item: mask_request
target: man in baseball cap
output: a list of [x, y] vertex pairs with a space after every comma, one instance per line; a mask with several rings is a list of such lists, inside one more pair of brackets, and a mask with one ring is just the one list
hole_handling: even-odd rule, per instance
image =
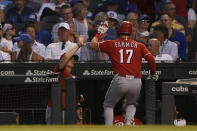
[[117, 33], [116, 29], [117, 23], [117, 13], [114, 11], [108, 11], [107, 13], [109, 20], [109, 28], [107, 32], [107, 37], [106, 35], [105, 40], [115, 40], [117, 37]]
[[63, 28], [67, 29], [65, 30], [70, 30], [70, 27], [68, 23], [63, 22], [59, 24], [58, 29]]
[[[46, 51], [47, 52], [45, 58], [46, 59], [53, 60], [60, 59], [60, 56], [64, 53], [71, 49], [75, 44], [76, 46], [76, 44], [69, 41], [70, 29], [70, 27], [68, 23], [62, 22], [60, 24], [59, 22], [58, 29], [58, 37], [59, 41], [55, 43], [52, 43], [47, 46]], [[53, 52], [56, 52], [56, 54], [53, 54]]]
[[107, 14], [110, 20], [111, 19], [112, 20], [117, 21], [117, 13], [114, 11], [108, 11]]

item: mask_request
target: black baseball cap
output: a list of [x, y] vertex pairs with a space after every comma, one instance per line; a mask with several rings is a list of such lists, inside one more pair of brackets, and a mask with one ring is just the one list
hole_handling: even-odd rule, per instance
[[150, 17], [147, 15], [145, 14], [144, 14], [140, 15], [140, 17], [138, 19], [138, 21], [146, 20], [150, 20]]

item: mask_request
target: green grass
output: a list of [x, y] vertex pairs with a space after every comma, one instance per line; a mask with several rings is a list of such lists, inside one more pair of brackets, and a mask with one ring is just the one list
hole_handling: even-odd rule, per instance
[[37, 125], [26, 126], [17, 125], [19, 126], [13, 125], [15, 126], [0, 126], [0, 131], [66, 131], [64, 130], [71, 131], [99, 131], [103, 130], [110, 131], [197, 131], [197, 126], [188, 126], [184, 127], [166, 126], [155, 125], [147, 126], [148, 125], [140, 126], [121, 126], [123, 127], [115, 126], [93, 126], [95, 125], [89, 126], [85, 126], [87, 125], [81, 126], [55, 126]]

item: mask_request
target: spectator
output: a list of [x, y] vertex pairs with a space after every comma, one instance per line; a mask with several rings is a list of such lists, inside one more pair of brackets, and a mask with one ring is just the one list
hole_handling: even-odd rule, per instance
[[[13, 35], [14, 37], [16, 34], [14, 26], [10, 24], [4, 24], [3, 28], [3, 32], [5, 39], [9, 41], [10, 42], [12, 42]], [[13, 47], [13, 42], [12, 45]]]
[[[84, 38], [80, 36], [79, 41], [80, 42], [71, 47], [72, 48], [68, 51], [65, 51], [61, 56], [59, 64], [56, 65], [54, 69], [54, 72], [61, 72], [61, 78], [60, 83], [62, 86], [62, 108], [64, 111], [65, 107], [65, 79], [68, 77], [72, 76], [71, 72], [74, 66], [74, 63], [78, 60], [78, 56], [76, 55], [74, 55], [80, 47], [85, 45], [84, 40]], [[50, 100], [47, 107], [46, 112], [46, 122], [47, 124], [51, 124], [51, 100]], [[70, 26], [66, 23], [64, 23], [60, 25], [60, 30], [65, 29], [63, 30], [68, 30], [66, 29]]]
[[162, 9], [166, 2], [172, 1], [170, 0], [155, 0], [154, 2], [155, 12], [156, 20], [158, 18], [159, 14], [160, 14]]
[[5, 15], [3, 10], [0, 9], [0, 23], [4, 23], [5, 19]]
[[54, 0], [53, 2], [47, 3], [43, 3], [38, 13], [38, 17], [40, 20], [40, 18], [43, 14], [44, 9], [47, 8], [51, 9], [53, 11], [59, 12], [60, 8], [64, 5], [65, 5], [64, 1], [62, 0]]
[[10, 0], [0, 0], [0, 10], [6, 11], [5, 10], [8, 5], [14, 3]]
[[0, 59], [1, 61], [6, 60], [11, 60], [10, 52], [9, 48], [7, 44], [7, 40], [4, 38], [3, 37], [3, 31], [1, 23], [0, 26]]
[[[106, 59], [107, 61], [108, 57], [107, 53], [105, 57], [105, 53], [103, 53], [99, 51], [95, 51], [90, 48], [90, 44], [88, 43], [89, 44], [85, 44], [87, 45], [83, 47], [83, 49], [86, 48], [86, 50], [85, 52], [84, 50], [82, 55], [85, 55], [86, 53], [86, 60], [104, 60]], [[89, 30], [88, 34], [89, 32], [89, 38], [90, 40], [94, 37], [97, 32], [98, 27], [102, 22], [107, 21], [108, 21], [108, 15], [104, 12], [100, 12], [97, 14], [96, 15], [93, 21], [93, 28], [90, 30]], [[105, 35], [106, 36], [105, 34], [101, 40], [104, 40]]]
[[[169, 2], [165, 3], [163, 10], [164, 12], [169, 14], [172, 18], [173, 19], [172, 23], [172, 27], [177, 30], [183, 33], [186, 37], [186, 41], [187, 43], [192, 41], [192, 38], [191, 33], [188, 28], [188, 24], [187, 20], [184, 19], [178, 16], [176, 16], [176, 6], [172, 3], [174, 2]], [[153, 28], [154, 26], [159, 24], [160, 23], [158, 20], [156, 23], [155, 21], [152, 25]], [[151, 31], [152, 33], [152, 30]]]
[[[176, 7], [175, 3], [174, 5], [175, 0], [172, 1], [174, 2], [168, 2], [165, 4], [165, 8], [164, 8], [167, 13], [174, 19], [184, 26], [184, 29], [187, 43], [190, 43], [192, 41], [192, 37], [191, 32], [188, 27], [187, 12], [187, 10], [182, 8], [181, 7], [182, 12], [183, 11], [180, 15], [181, 16], [177, 15], [176, 16], [176, 12], [180, 10], [180, 9], [178, 9], [180, 7]], [[185, 2], [187, 3], [186, 0], [182, 0], [184, 1], [178, 3], [184, 4], [182, 3]], [[179, 5], [181, 6], [185, 6], [186, 9], [186, 5]], [[186, 14], [185, 12], [186, 10]], [[182, 17], [183, 16], [185, 17]]]
[[[183, 33], [184, 33], [185, 36], [185, 30], [183, 26], [183, 25], [178, 22], [177, 23], [177, 19], [176, 21], [172, 15], [173, 20], [172, 27], [177, 30]], [[169, 2], [165, 3], [165, 4], [163, 8], [163, 13], [161, 14], [166, 13], [169, 11], [170, 12], [169, 16], [171, 13], [171, 15], [175, 13], [174, 12], [176, 8], [172, 2], [172, 6], [174, 7], [169, 7], [168, 4], [169, 6]], [[154, 26], [158, 25], [159, 23], [160, 25], [160, 21], [157, 21], [153, 23], [151, 29], [151, 34], [153, 31]], [[159, 18], [160, 20], [160, 15]]]
[[3, 29], [3, 35], [6, 40], [7, 40], [6, 44], [8, 48], [8, 53], [10, 56], [13, 47], [13, 43], [12, 39], [16, 34], [14, 26], [10, 24], [4, 24]]
[[117, 21], [117, 13], [113, 11], [108, 11], [107, 13], [109, 20], [108, 19], [109, 23], [109, 28], [107, 32], [107, 34], [104, 38], [104, 40], [115, 40], [117, 37], [117, 32], [116, 31], [118, 22]]
[[83, 108], [79, 102], [78, 102], [76, 106], [77, 120], [76, 124], [79, 125], [80, 125], [84, 124], [83, 113]]
[[10, 4], [12, 3], [12, 1], [6, 0], [0, 0], [0, 23], [3, 23], [5, 20], [5, 13], [4, 15], [6, 7]]
[[129, 15], [128, 13], [125, 19], [127, 21], [131, 22], [132, 26], [132, 35], [131, 37], [133, 40], [136, 35], [136, 33], [138, 26], [138, 14], [134, 12], [130, 12]]
[[12, 60], [16, 60], [22, 62], [35, 61], [39, 61], [39, 59], [40, 61], [39, 56], [36, 51], [35, 52], [32, 48], [31, 42], [32, 44], [32, 39], [30, 35], [28, 34], [22, 34], [18, 37], [16, 37], [15, 36], [14, 41], [16, 41], [18, 45], [18, 47], [21, 49], [17, 51], [17, 53], [16, 57]]
[[14, 7], [10, 8], [7, 12], [6, 15], [6, 23], [15, 24], [23, 23], [27, 23], [28, 21], [28, 19], [29, 15], [35, 13], [34, 10], [34, 9], [27, 7], [26, 6], [26, 0], [14, 0]]
[[82, 95], [84, 94], [79, 94], [81, 95], [77, 96], [76, 108], [77, 116], [77, 123], [75, 124], [83, 125], [81, 124], [86, 124], [90, 123], [90, 122], [87, 115], [86, 110], [87, 110], [86, 107], [85, 102], [86, 104], [84, 96]]
[[34, 24], [36, 31], [36, 41], [41, 43], [45, 45], [46, 47], [49, 43], [50, 45], [51, 39], [51, 34], [47, 31], [45, 29], [41, 29], [40, 24], [40, 23], [39, 19], [38, 19], [36, 14], [31, 14], [29, 17], [29, 18], [28, 22]]
[[86, 18], [88, 11], [86, 5], [85, 7], [82, 3], [78, 3], [74, 5], [72, 9], [73, 9], [74, 20], [73, 18], [73, 20], [75, 25], [76, 31], [78, 35], [82, 35], [83, 36], [87, 39], [89, 38], [88, 34], [88, 30], [89, 28], [88, 23]]
[[154, 33], [153, 33], [155, 37], [159, 40], [161, 45], [160, 46], [159, 53], [162, 54], [169, 54], [171, 57], [172, 55], [172, 57], [174, 61], [177, 60], [178, 56], [178, 48], [176, 43], [172, 42], [169, 40], [168, 39], [168, 31], [167, 27], [166, 27], [162, 25], [158, 25], [154, 27]]
[[145, 45], [147, 45], [147, 41], [149, 36], [149, 32], [148, 29], [150, 21], [150, 17], [148, 15], [144, 14], [140, 16], [138, 20], [138, 27], [134, 37], [134, 41], [135, 40]]
[[172, 28], [172, 18], [167, 14], [163, 14], [160, 19], [161, 23], [162, 24], [168, 28], [168, 35], [169, 33], [168, 38], [169, 40], [176, 43], [178, 47], [178, 55], [182, 60], [186, 60], [186, 39], [183, 33], [182, 33], [177, 30]]
[[95, 34], [96, 34], [98, 25], [102, 24], [100, 23], [102, 22], [110, 20], [108, 19], [108, 15], [104, 12], [100, 12], [97, 14], [96, 15], [94, 19], [92, 25], [93, 23], [93, 28], [89, 30], [88, 34], [89, 36], [89, 40], [91, 40]]
[[65, 52], [67, 52], [75, 46], [76, 44], [70, 41], [69, 39], [70, 31], [70, 27], [68, 23], [63, 22], [59, 24], [58, 31], [59, 42], [49, 44], [46, 49], [45, 59], [50, 60], [59, 60], [61, 55]]
[[[30, 45], [31, 45], [34, 52], [37, 52], [38, 56], [37, 54], [37, 60], [42, 61], [40, 60], [44, 60], [45, 52], [45, 47], [44, 45], [40, 43], [35, 40], [36, 34], [36, 30], [34, 25], [32, 24], [27, 24], [25, 27], [25, 33], [29, 35], [30, 35], [32, 40]], [[13, 49], [13, 51], [12, 60], [16, 60], [18, 54], [16, 53], [20, 51], [20, 47], [19, 49], [17, 43], [15, 43]]]
[[188, 17], [187, 12], [188, 8], [187, 10], [188, 0], [182, 0], [180, 3], [180, 0], [171, 0], [176, 7], [176, 15], [184, 18], [187, 19], [187, 15]]
[[155, 59], [157, 62], [160, 61], [173, 61], [172, 55], [171, 57], [169, 54], [160, 54], [159, 51], [160, 45], [160, 41], [158, 39], [154, 38], [151, 39], [149, 39], [148, 42], [148, 48], [147, 46], [148, 49], [155, 58]]
[[193, 30], [196, 26], [196, 21], [197, 17], [195, 11], [191, 8], [189, 8], [188, 13], [188, 28]]
[[58, 38], [58, 27], [61, 22], [69, 21], [69, 22], [73, 21], [73, 17], [72, 8], [68, 5], [64, 5], [61, 7], [60, 16], [61, 16], [60, 19], [59, 23], [55, 23], [57, 24], [53, 25], [52, 32], [52, 38], [53, 42], [58, 42], [59, 41]]
[[101, 3], [97, 5], [99, 6], [95, 9], [94, 13], [93, 17], [94, 16], [100, 12], [103, 11], [101, 12], [113, 11], [118, 12], [119, 4], [120, 4], [120, 0], [106, 0], [106, 2], [105, 3]]

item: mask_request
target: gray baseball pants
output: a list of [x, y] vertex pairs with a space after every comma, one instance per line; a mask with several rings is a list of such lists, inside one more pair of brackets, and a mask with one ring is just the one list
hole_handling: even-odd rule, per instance
[[108, 125], [112, 125], [113, 123], [113, 117], [114, 117], [113, 113], [114, 107], [119, 100], [123, 97], [127, 98], [126, 99], [126, 112], [125, 121], [125, 125], [130, 125], [132, 124], [134, 120], [134, 116], [136, 111], [136, 109], [135, 105], [140, 93], [142, 83], [141, 82], [141, 78], [135, 78], [132, 76], [123, 77], [119, 76], [116, 74], [111, 82], [110, 87], [109, 87], [105, 97], [104, 104], [104, 114], [105, 124]]

